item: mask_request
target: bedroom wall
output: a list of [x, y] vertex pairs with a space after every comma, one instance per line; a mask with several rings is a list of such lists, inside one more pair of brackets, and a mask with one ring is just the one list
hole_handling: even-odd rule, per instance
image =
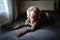
[[[39, 3], [39, 6], [41, 4], [41, 9], [46, 9], [46, 8], [50, 10], [52, 9], [53, 10], [53, 9], [58, 9], [58, 3], [59, 3], [59, 0], [17, 0], [17, 9], [18, 9], [18, 13], [19, 15], [24, 11], [25, 8], [25, 12], [27, 8], [29, 7], [28, 5], [38, 5], [38, 3]], [[42, 2], [41, 1], [48, 1], [47, 3], [49, 4], [45, 4], [46, 5], [42, 4]], [[40, 1], [36, 3], [31, 2], [31, 1]], [[27, 1], [30, 1], [29, 3]], [[53, 4], [55, 5], [53, 6]], [[26, 7], [25, 5], [27, 5]], [[50, 4], [51, 6], [49, 6]], [[27, 3], [26, 2], [27, 2]], [[40, 3], [39, 2], [40, 2]], [[50, 3], [51, 2], [51, 3]], [[48, 6], [47, 5], [48, 5]], [[44, 6], [44, 7], [43, 7]]]
[[36, 6], [41, 10], [54, 10], [54, 1], [21, 1], [20, 4], [20, 13], [22, 13], [26, 11], [28, 7], [32, 6]]

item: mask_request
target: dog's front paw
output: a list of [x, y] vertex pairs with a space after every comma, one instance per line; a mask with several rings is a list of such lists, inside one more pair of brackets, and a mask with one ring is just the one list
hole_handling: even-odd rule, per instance
[[20, 37], [31, 31], [32, 30], [26, 30], [24, 31], [20, 32], [22, 33], [18, 33], [17, 37]]
[[17, 37], [20, 37], [24, 35], [24, 33], [22, 32], [20, 33], [18, 33]]

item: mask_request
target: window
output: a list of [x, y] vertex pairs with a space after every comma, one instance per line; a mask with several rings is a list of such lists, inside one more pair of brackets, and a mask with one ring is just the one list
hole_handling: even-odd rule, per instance
[[0, 12], [8, 12], [8, 7], [7, 0], [0, 0]]
[[4, 1], [2, 0], [0, 0], [0, 12], [5, 10], [4, 3]]

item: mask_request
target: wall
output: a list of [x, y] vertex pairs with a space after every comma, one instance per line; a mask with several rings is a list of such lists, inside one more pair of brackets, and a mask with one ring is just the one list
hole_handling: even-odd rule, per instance
[[54, 10], [54, 1], [21, 1], [20, 4], [20, 8], [21, 6], [20, 11], [22, 13], [26, 11], [28, 7], [32, 6], [36, 6], [41, 10]]
[[58, 9], [59, 4], [59, 0], [55, 0], [55, 9]]

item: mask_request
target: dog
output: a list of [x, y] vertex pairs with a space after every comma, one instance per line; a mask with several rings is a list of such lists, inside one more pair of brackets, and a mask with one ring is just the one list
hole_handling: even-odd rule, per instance
[[48, 20], [51, 24], [51, 19], [49, 14], [47, 13], [49, 12], [43, 13], [41, 13], [39, 8], [36, 7], [36, 6], [32, 6], [28, 8], [26, 12], [27, 12], [27, 18], [24, 24], [21, 24], [15, 27], [12, 28], [15, 30], [21, 28], [21, 27], [30, 26], [31, 28], [27, 30], [21, 31], [23, 32], [18, 33], [17, 37], [21, 37], [22, 36], [29, 32], [35, 31], [37, 28], [38, 27], [39, 29], [39, 26], [37, 26], [47, 21]]

